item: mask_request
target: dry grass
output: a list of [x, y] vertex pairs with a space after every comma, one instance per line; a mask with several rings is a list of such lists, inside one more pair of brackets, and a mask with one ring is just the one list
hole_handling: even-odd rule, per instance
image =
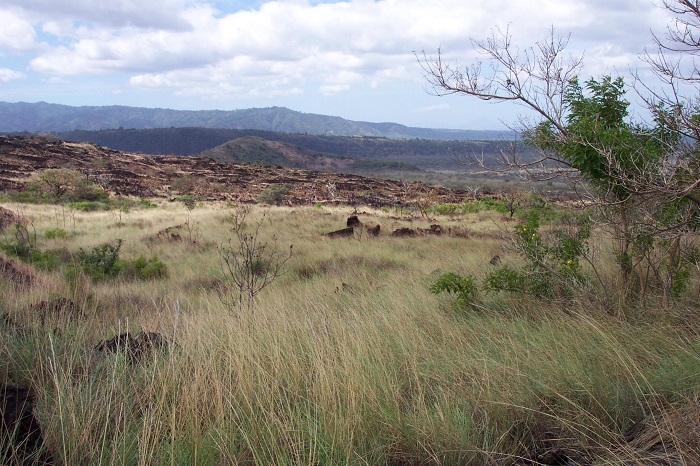
[[[3, 330], [0, 346], [0, 378], [31, 384], [38, 392], [38, 413], [51, 449], [62, 464], [504, 464], [538, 448], [565, 448], [600, 462], [643, 458], [643, 445], [624, 441], [625, 430], [653, 414], [674, 418], [656, 424], [658, 432], [677, 432], [664, 436], [665, 452], [689, 466], [699, 447], [680, 432], [690, 424], [677, 421], [669, 407], [685, 412], [700, 396], [700, 340], [692, 328], [609, 320], [604, 312], [573, 301], [565, 307], [522, 297], [484, 296], [479, 311], [455, 312], [446, 297], [432, 295], [427, 289], [438, 274], [447, 271], [483, 276], [494, 253], [511, 260], [498, 236], [504, 221], [500, 215], [482, 214], [457, 219], [437, 218], [439, 224], [467, 230], [467, 237], [390, 238], [388, 231], [405, 226], [428, 228], [429, 220], [402, 218], [394, 212], [360, 212], [362, 221], [381, 223], [383, 235], [331, 240], [322, 234], [343, 227], [350, 209], [271, 208], [260, 234], [284, 248], [295, 245], [284, 275], [258, 295], [252, 310], [233, 307], [225, 296], [218, 249], [231, 236], [226, 220], [232, 211], [223, 205], [206, 205], [189, 213], [181, 204], [164, 202], [155, 209], [131, 211], [118, 227], [111, 213], [77, 213], [66, 227], [68, 238], [47, 240], [42, 233], [57, 226], [55, 212], [47, 206], [21, 206], [21, 210], [34, 221], [42, 247], [75, 250], [123, 238], [123, 257], [158, 255], [171, 272], [164, 280], [67, 284], [60, 271], [42, 273], [42, 285], [26, 291], [2, 284], [2, 310], [28, 329], [24, 332]], [[128, 329], [157, 331], [178, 344], [135, 365], [123, 357], [101, 357], [92, 350], [98, 342]], [[72, 297], [88, 315], [84, 321], [60, 321], [42, 326], [28, 305], [59, 296]], [[184, 223], [188, 218], [197, 228], [197, 243], [174, 241], [158, 236], [159, 231]], [[260, 218], [262, 210], [254, 209], [249, 220]]]

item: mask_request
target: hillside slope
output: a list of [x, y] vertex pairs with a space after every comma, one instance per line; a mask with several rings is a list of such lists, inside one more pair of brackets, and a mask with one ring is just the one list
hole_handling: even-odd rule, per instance
[[21, 190], [30, 177], [39, 170], [47, 168], [68, 167], [78, 170], [116, 194], [144, 197], [167, 197], [184, 194], [192, 194], [213, 199], [227, 199], [236, 202], [254, 202], [260, 193], [271, 186], [283, 184], [288, 189], [283, 201], [289, 205], [312, 204], [320, 202], [353, 205], [385, 206], [408, 205], [416, 200], [428, 197], [439, 202], [459, 202], [468, 195], [464, 192], [417, 183], [411, 183], [343, 174], [335, 174], [252, 164], [224, 163], [205, 158], [170, 156], [151, 156], [115, 151], [91, 144], [65, 142], [60, 140], [32, 137], [0, 137], [0, 190]]
[[[394, 161], [410, 164], [425, 170], [447, 170], [464, 172], [466, 168], [461, 162], [464, 157], [471, 156], [484, 157], [485, 161], [496, 159], [503, 153], [512, 153], [512, 141], [454, 141], [422, 139], [407, 139], [403, 140], [375, 137], [322, 136], [309, 134], [278, 133], [270, 131], [197, 128], [189, 128], [163, 128], [135, 130], [74, 131], [55, 134], [62, 139], [75, 142], [90, 142], [118, 150], [159, 155], [191, 155], [198, 154], [242, 137], [256, 137], [270, 141], [281, 142], [309, 151], [346, 156], [358, 159], [371, 159], [377, 161]], [[534, 151], [519, 142], [516, 147], [519, 154], [525, 158], [535, 156]]]

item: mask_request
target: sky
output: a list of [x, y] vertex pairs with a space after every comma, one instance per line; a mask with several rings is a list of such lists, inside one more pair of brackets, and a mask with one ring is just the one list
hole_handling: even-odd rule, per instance
[[575, 55], [584, 53], [583, 76], [626, 75], [633, 71], [647, 72], [639, 57], [652, 43], [652, 32], [662, 34], [672, 19], [659, 0], [374, 0], [325, 1], [321, 0], [2, 0], [0, 8], [0, 102], [45, 102], [72, 105], [119, 105], [190, 110], [217, 109], [224, 110], [280, 106], [303, 112], [338, 116], [353, 120], [402, 123], [409, 126], [464, 129], [503, 129], [526, 110], [511, 103], [496, 104], [456, 95], [437, 97], [432, 95], [415, 53], [435, 55], [438, 47], [450, 64], [467, 65], [477, 57], [471, 41], [486, 38], [494, 28], [509, 29], [514, 42], [525, 48], [544, 38], [550, 28], [570, 37], [568, 50]]

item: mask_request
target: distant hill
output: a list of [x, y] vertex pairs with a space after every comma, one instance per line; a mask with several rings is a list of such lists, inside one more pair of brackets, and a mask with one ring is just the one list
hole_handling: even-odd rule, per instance
[[501, 131], [481, 131], [414, 128], [394, 123], [373, 123], [347, 120], [339, 117], [298, 112], [283, 107], [255, 108], [228, 111], [216, 110], [190, 111], [119, 106], [88, 106], [76, 107], [42, 102], [36, 103], [16, 103], [0, 102], [0, 132], [8, 133], [29, 132], [62, 132], [78, 130], [130, 129], [190, 127], [269, 131], [285, 133], [369, 137], [441, 139], [460, 140], [494, 140], [512, 137], [512, 133]]
[[[409, 206], [426, 197], [439, 202], [460, 202], [468, 196], [467, 192], [419, 183], [373, 178], [343, 173], [328, 173], [292, 168], [285, 168], [255, 163], [224, 163], [206, 158], [173, 156], [155, 156], [115, 151], [91, 144], [67, 142], [37, 137], [0, 136], [0, 191], [22, 191], [37, 171], [48, 168], [67, 167], [80, 171], [93, 180], [98, 180], [108, 191], [121, 195], [169, 198], [187, 193], [206, 198], [246, 203], [255, 202], [259, 195], [272, 187], [283, 185], [287, 193], [282, 195], [281, 203], [287, 205], [309, 205], [318, 204], [382, 207]], [[240, 143], [255, 145], [260, 141], [249, 139]]]
[[[509, 141], [469, 141], [425, 139], [395, 139], [375, 137], [356, 137], [282, 133], [268, 131], [196, 128], [159, 128], [157, 129], [85, 131], [78, 131], [55, 133], [56, 137], [67, 141], [80, 142], [90, 142], [117, 150], [158, 155], [197, 155], [238, 138], [254, 137], [270, 141], [285, 143], [307, 151], [350, 157], [354, 159], [405, 163], [427, 170], [465, 170], [459, 159], [469, 156], [483, 157], [488, 161], [511, 151]], [[518, 151], [526, 156], [532, 150], [519, 143]]]
[[346, 156], [317, 152], [304, 149], [282, 142], [268, 140], [253, 136], [245, 136], [225, 143], [212, 149], [201, 152], [196, 156], [210, 158], [222, 162], [234, 163], [255, 162], [291, 168], [297, 168], [327, 172], [339, 172], [361, 174], [377, 176], [383, 172], [390, 171], [394, 173], [401, 171], [415, 171], [419, 169], [412, 165], [396, 161], [361, 160]]

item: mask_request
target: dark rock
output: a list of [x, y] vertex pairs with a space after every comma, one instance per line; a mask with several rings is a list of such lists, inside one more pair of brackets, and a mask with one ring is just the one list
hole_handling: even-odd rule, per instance
[[15, 288], [29, 288], [33, 286], [36, 281], [36, 276], [29, 266], [18, 263], [11, 259], [6, 258], [0, 255], [0, 278], [4, 279], [11, 283]]
[[0, 207], [0, 231], [15, 223], [19, 220], [18, 216], [12, 211], [6, 208]]
[[380, 224], [375, 224], [377, 225], [366, 225], [365, 228], [368, 234], [372, 236], [378, 236], [380, 232]]
[[95, 351], [106, 353], [115, 353], [120, 352], [124, 353], [130, 362], [139, 362], [152, 353], [157, 350], [166, 350], [170, 347], [170, 343], [165, 337], [158, 333], [141, 331], [134, 336], [128, 332], [117, 335], [110, 339], [102, 342], [95, 346]]
[[347, 218], [346, 225], [348, 227], [357, 227], [361, 226], [361, 223], [357, 215], [353, 215]]
[[2, 416], [2, 423], [0, 427], [0, 459], [3, 465], [29, 466], [52, 465], [53, 461], [52, 455], [45, 449], [40, 425], [33, 412], [33, 396], [29, 388], [8, 384], [0, 383], [0, 409]]
[[410, 228], [404, 227], [403, 228], [399, 228], [394, 231], [391, 236], [398, 237], [415, 237], [416, 235], [416, 230]]
[[440, 235], [444, 232], [441, 226], [437, 224], [433, 224], [432, 226], [431, 224], [429, 229], [425, 229], [419, 228], [417, 231], [417, 233], [428, 235]]
[[501, 261], [500, 255], [495, 255], [490, 259], [489, 264], [492, 265], [498, 265]]
[[327, 233], [324, 235], [330, 238], [348, 237], [353, 236], [354, 232], [354, 228], [353, 227], [350, 227], [346, 228]]
[[178, 233], [183, 227], [183, 225], [178, 225], [170, 227], [160, 231], [156, 234], [156, 237], [162, 240], [170, 241], [175, 242], [182, 242], [182, 236]]
[[30, 311], [38, 313], [40, 317], [42, 325], [48, 320], [52, 320], [53, 321], [61, 319], [68, 320], [79, 320], [84, 318], [85, 316], [81, 308], [68, 298], [59, 298], [49, 301], [42, 301], [37, 304], [30, 306]]

